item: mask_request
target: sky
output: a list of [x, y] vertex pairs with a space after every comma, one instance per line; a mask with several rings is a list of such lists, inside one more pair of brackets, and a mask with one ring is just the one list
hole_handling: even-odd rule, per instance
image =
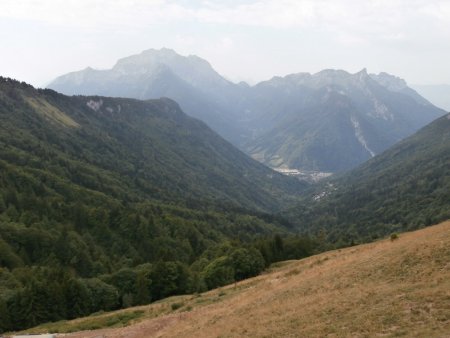
[[195, 54], [209, 61], [220, 74], [235, 82], [244, 80], [252, 83], [296, 72], [316, 72], [327, 68], [343, 69], [354, 73], [366, 67], [370, 73], [387, 72], [401, 77], [411, 84], [450, 84], [450, 0], [214, 0], [202, 1], [186, 0], [0, 0], [0, 75], [14, 78], [41, 87], [60, 75], [89, 67], [100, 69], [110, 69], [118, 59], [152, 48], [171, 48], [183, 55]]

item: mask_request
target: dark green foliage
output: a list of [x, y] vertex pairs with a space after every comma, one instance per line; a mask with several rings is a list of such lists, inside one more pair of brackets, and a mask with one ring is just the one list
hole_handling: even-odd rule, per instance
[[0, 266], [6, 267], [11, 269], [16, 267], [20, 267], [23, 263], [22, 259], [18, 256], [16, 254], [12, 248], [2, 239], [0, 237]]
[[137, 289], [137, 272], [130, 268], [124, 268], [110, 275], [103, 277], [104, 281], [109, 284], [114, 286], [118, 290], [121, 301], [121, 305], [124, 307], [128, 307], [136, 304], [134, 300], [134, 294]]
[[185, 265], [176, 261], [166, 261], [168, 262], [159, 261], [152, 270], [150, 277], [152, 281], [151, 288], [153, 296], [158, 299], [173, 295], [186, 293], [190, 291], [190, 273]]
[[233, 282], [235, 273], [232, 260], [228, 256], [223, 256], [217, 258], [207, 265], [203, 272], [203, 278], [208, 288], [210, 289], [225, 285]]
[[264, 238], [260, 238], [250, 243], [245, 244], [238, 242], [225, 242], [221, 245], [209, 249], [204, 252], [201, 258], [196, 261], [192, 266], [195, 281], [196, 273], [200, 273], [200, 277], [199, 286], [203, 281], [208, 289], [214, 288], [257, 275], [272, 263], [289, 259], [300, 259], [314, 254], [319, 246], [318, 240], [303, 236], [298, 236], [288, 235], [283, 237], [278, 234], [271, 237]]
[[393, 241], [398, 240], [399, 238], [398, 234], [396, 233], [394, 233], [390, 235], [390, 240]]
[[278, 234], [271, 237], [257, 240], [254, 244], [261, 254], [264, 260], [266, 266], [268, 266], [272, 263], [284, 260], [299, 259], [309, 256], [319, 251], [324, 251], [329, 248], [325, 240], [319, 236], [315, 237], [303, 236], [295, 235], [297, 236], [288, 236], [282, 237]]
[[184, 303], [180, 302], [176, 302], [178, 303], [172, 303], [171, 305], [171, 309], [174, 311], [184, 306]]
[[95, 312], [100, 310], [109, 311], [118, 308], [119, 293], [116, 287], [113, 286], [104, 282], [98, 278], [92, 278], [84, 280], [85, 285], [88, 289], [88, 293], [91, 303], [91, 312]]
[[4, 299], [0, 298], [0, 334], [12, 327], [11, 322], [10, 313], [7, 306], [6, 302]]
[[233, 252], [230, 256], [234, 270], [234, 280], [240, 280], [258, 275], [265, 267], [265, 263], [264, 259], [262, 255], [259, 251], [254, 248], [247, 249], [245, 248], [239, 248]]

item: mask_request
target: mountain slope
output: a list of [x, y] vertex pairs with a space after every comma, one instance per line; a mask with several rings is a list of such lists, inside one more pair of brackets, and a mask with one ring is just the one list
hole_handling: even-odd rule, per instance
[[334, 92], [319, 91], [312, 97], [320, 97], [320, 104], [305, 107], [305, 114], [285, 117], [283, 121], [254, 140], [248, 143], [247, 150], [254, 158], [273, 167], [299, 168], [309, 170], [317, 170], [331, 172], [347, 169], [356, 166], [369, 156], [373, 156], [380, 147], [375, 147], [373, 142], [370, 147], [366, 144], [373, 139], [373, 131], [367, 119], [359, 117], [357, 109], [347, 97]]
[[[68, 97], [49, 91], [37, 91], [30, 87], [18, 87], [2, 79], [1, 111], [2, 115], [2, 159], [8, 158], [10, 151], [25, 152], [24, 156], [33, 158], [32, 151], [36, 154], [48, 147], [51, 153], [48, 166], [59, 157], [76, 167], [66, 175], [73, 182], [84, 179], [78, 175], [90, 175], [90, 170], [95, 167], [103, 171], [103, 177], [116, 180], [115, 184], [104, 182], [105, 189], [120, 189], [133, 191], [135, 197], [172, 200], [200, 199], [211, 199], [219, 202], [232, 203], [246, 207], [267, 210], [281, 205], [283, 199], [301, 186], [296, 182], [272, 171], [250, 159], [218, 136], [203, 123], [186, 116], [174, 101], [166, 99], [145, 102], [129, 99], [120, 99], [101, 97]], [[85, 166], [86, 172], [76, 172], [77, 165]], [[16, 136], [29, 133], [29, 139], [23, 139]]]
[[390, 91], [404, 94], [412, 98], [418, 103], [422, 105], [430, 105], [430, 102], [423, 97], [418, 94], [414, 89], [408, 86], [405, 80], [387, 73], [383, 72], [377, 74], [370, 74], [370, 77], [374, 80], [379, 84], [386, 88]]
[[348, 170], [381, 152], [444, 113], [432, 105], [408, 87], [404, 81], [384, 73], [377, 76], [369, 76], [365, 70], [355, 74], [334, 70], [326, 70], [313, 75], [306, 73], [294, 74], [261, 83], [252, 88], [252, 95], [247, 110], [253, 112], [254, 125], [256, 129], [253, 138], [247, 141], [245, 148], [253, 157], [273, 167], [285, 167], [334, 172]]
[[[28, 331], [33, 333], [55, 331], [63, 332], [92, 327], [123, 318], [136, 318], [129, 327], [100, 329], [72, 333], [64, 336], [72, 338], [86, 338], [102, 336], [106, 338], [125, 337], [215, 337], [219, 336], [236, 337], [322, 337], [331, 336], [346, 337], [367, 336], [446, 337], [450, 329], [449, 306], [450, 272], [448, 265], [450, 242], [450, 223], [446, 222], [420, 231], [401, 234], [398, 240], [393, 241], [387, 240], [324, 253], [298, 261], [290, 261], [261, 276], [200, 295], [184, 296], [167, 299], [159, 303], [118, 313], [104, 314], [71, 322], [47, 325]], [[172, 305], [178, 303], [178, 309]]]
[[172, 50], [164, 48], [160, 50], [149, 49], [140, 54], [120, 59], [112, 69], [106, 70], [95, 70], [90, 68], [77, 72], [70, 73], [59, 77], [49, 84], [49, 88], [68, 95], [96, 95], [133, 98], [140, 99], [151, 99], [163, 97], [168, 97], [179, 103], [184, 112], [192, 116], [201, 119], [209, 125], [217, 132], [232, 142], [239, 137], [238, 127], [232, 125], [233, 101], [229, 98], [238, 96], [238, 86], [221, 77], [210, 65], [207, 61], [193, 55], [186, 57], [179, 55]]
[[447, 114], [423, 128], [412, 136], [400, 142], [388, 150], [352, 171], [325, 183], [314, 191], [292, 212], [294, 217], [304, 229], [314, 230], [325, 229], [332, 241], [349, 243], [349, 241], [368, 240], [394, 232], [426, 226], [450, 218], [450, 115]]

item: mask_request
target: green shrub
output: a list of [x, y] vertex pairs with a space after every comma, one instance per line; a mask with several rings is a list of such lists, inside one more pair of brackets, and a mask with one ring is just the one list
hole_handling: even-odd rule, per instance
[[398, 240], [399, 238], [398, 234], [396, 233], [394, 233], [390, 235], [390, 240], [393, 241]]
[[176, 302], [178, 303], [172, 303], [171, 305], [171, 309], [174, 311], [184, 306], [184, 303], [180, 302]]

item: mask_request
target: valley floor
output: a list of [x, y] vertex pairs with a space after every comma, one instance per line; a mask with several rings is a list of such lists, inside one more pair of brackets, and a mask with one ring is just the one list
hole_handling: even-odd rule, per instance
[[312, 183], [316, 183], [321, 180], [330, 176], [334, 174], [331, 172], [309, 171], [297, 169], [287, 168], [283, 167], [279, 167], [277, 168], [271, 168], [274, 170], [282, 174], [298, 178], [299, 180], [306, 181]]
[[[70, 338], [97, 337], [263, 337], [450, 337], [450, 221], [415, 232], [400, 234], [397, 240], [384, 240], [369, 244], [328, 252], [301, 260], [284, 262], [261, 276], [203, 294], [175, 297], [147, 306], [124, 310], [119, 313], [142, 315], [134, 324], [126, 327], [84, 331], [63, 335]], [[96, 317], [59, 324], [64, 330]], [[52, 330], [51, 324], [39, 330]], [[114, 313], [100, 316], [118, 316]]]

